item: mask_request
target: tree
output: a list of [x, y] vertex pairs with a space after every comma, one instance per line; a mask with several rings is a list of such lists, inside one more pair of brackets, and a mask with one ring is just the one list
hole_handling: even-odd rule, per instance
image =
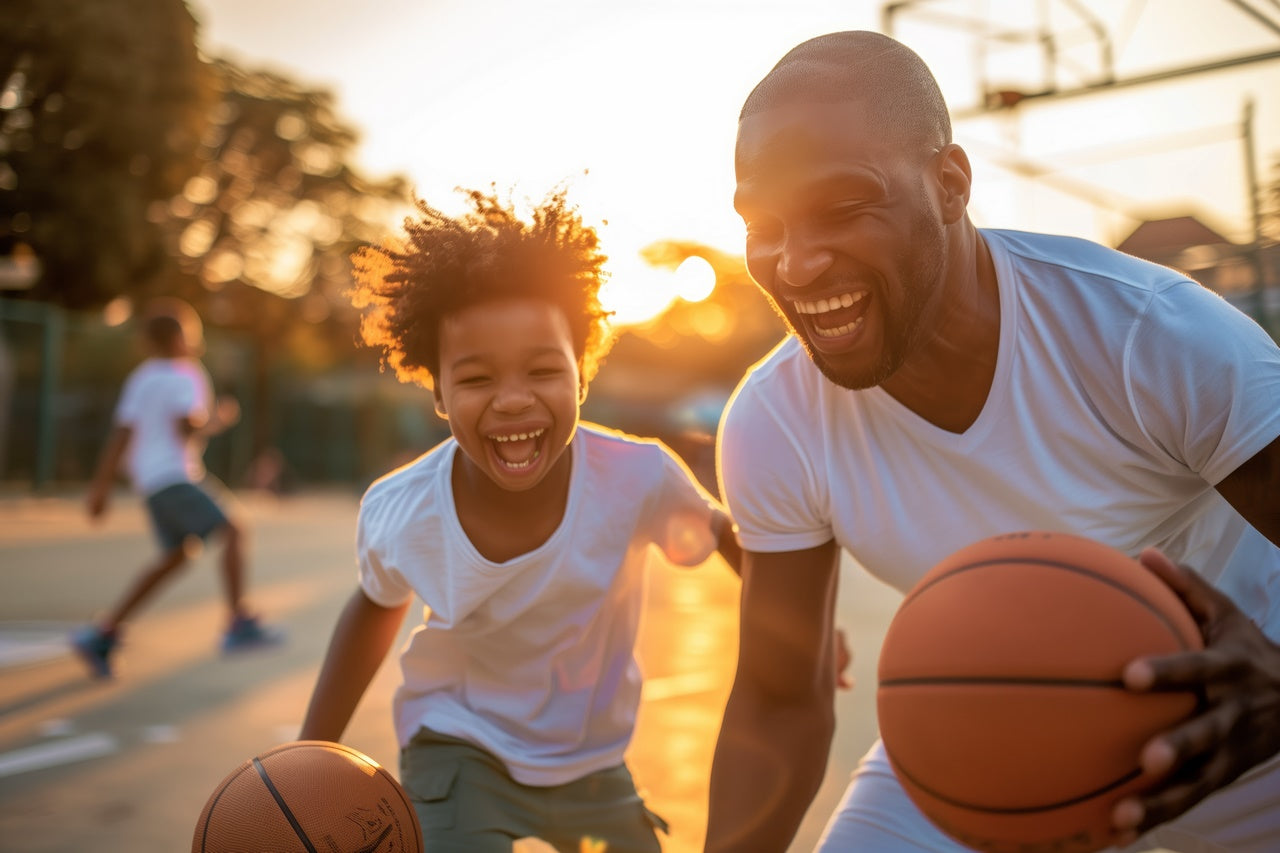
[[43, 271], [28, 296], [74, 308], [97, 305], [163, 275], [167, 260], [159, 224], [147, 215], [155, 203], [173, 195], [197, 169], [196, 141], [202, 136], [213, 91], [207, 65], [199, 59], [195, 44], [196, 24], [182, 0], [16, 0], [0, 7], [0, 257], [34, 252]]

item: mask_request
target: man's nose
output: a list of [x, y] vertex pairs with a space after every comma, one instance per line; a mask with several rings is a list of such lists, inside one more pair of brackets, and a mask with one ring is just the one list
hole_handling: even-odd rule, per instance
[[781, 284], [797, 289], [807, 287], [822, 275], [831, 267], [833, 260], [833, 253], [816, 241], [813, 236], [800, 229], [788, 231], [781, 242], [777, 267], [777, 275]]

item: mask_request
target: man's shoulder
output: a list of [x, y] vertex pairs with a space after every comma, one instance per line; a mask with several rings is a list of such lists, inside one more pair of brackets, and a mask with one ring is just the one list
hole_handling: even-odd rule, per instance
[[1174, 270], [1104, 245], [1095, 241], [1073, 236], [1011, 230], [983, 228], [980, 232], [997, 261], [1005, 257], [1014, 267], [1051, 269], [1067, 277], [1093, 279], [1115, 283], [1144, 290], [1156, 290], [1187, 281], [1186, 276]]
[[804, 403], [801, 410], [808, 411], [822, 392], [825, 380], [795, 335], [789, 334], [759, 361], [746, 370], [728, 404], [728, 411], [740, 418], [746, 409], [766, 404], [772, 406]]

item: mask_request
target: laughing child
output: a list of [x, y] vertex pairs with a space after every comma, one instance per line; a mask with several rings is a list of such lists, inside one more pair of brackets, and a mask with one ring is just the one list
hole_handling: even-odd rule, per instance
[[559, 191], [547, 197], [525, 221], [495, 196], [469, 191], [467, 213], [453, 218], [420, 202], [402, 240], [360, 252], [353, 303], [365, 311], [362, 334], [400, 378], [429, 388], [453, 435], [428, 453], [372, 484], [361, 502], [357, 534], [359, 585], [339, 617], [299, 738], [337, 741], [393, 642], [415, 595], [425, 603], [423, 618], [400, 655], [403, 678], [393, 701], [403, 784], [414, 801], [428, 851], [510, 852], [514, 839], [531, 836], [576, 853], [585, 838], [613, 853], [660, 850], [655, 828], [666, 828], [643, 804], [624, 761], [640, 700], [641, 675], [634, 653], [647, 552], [652, 544], [675, 564], [694, 567], [718, 549], [735, 569], [739, 552], [729, 520], [721, 508], [665, 446], [580, 422], [580, 408], [598, 364], [612, 342], [598, 295], [604, 276], [598, 238]]

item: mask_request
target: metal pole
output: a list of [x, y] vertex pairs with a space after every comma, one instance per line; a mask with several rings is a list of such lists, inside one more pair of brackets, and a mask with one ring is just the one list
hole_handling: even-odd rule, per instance
[[1254, 100], [1250, 97], [1245, 100], [1242, 123], [1242, 132], [1245, 178], [1251, 225], [1251, 243], [1248, 251], [1254, 277], [1253, 295], [1254, 317], [1263, 328], [1270, 332], [1265, 303], [1266, 278], [1261, 256], [1261, 249], [1263, 242], [1262, 220], [1260, 206], [1260, 189], [1257, 175], [1253, 126], [1254, 122]]
[[61, 371], [61, 360], [65, 334], [64, 316], [56, 305], [46, 305], [44, 313], [44, 329], [40, 375], [40, 387], [37, 412], [36, 451], [33, 485], [37, 490], [52, 482], [56, 469], [57, 447], [57, 424], [56, 401]]

